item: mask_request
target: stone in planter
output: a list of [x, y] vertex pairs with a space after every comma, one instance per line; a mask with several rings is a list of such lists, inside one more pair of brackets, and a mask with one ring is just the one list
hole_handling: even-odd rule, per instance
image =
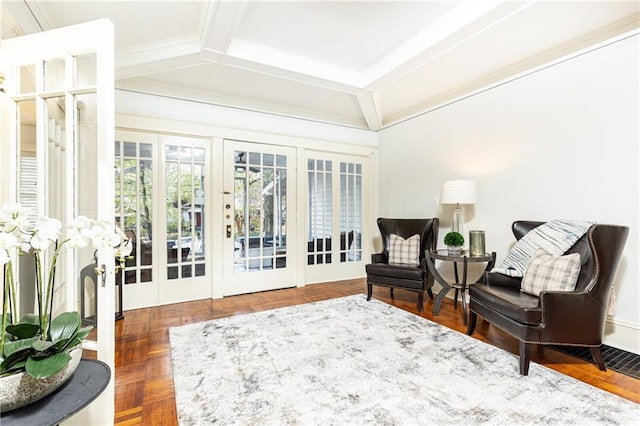
[[462, 247], [458, 246], [447, 246], [447, 251], [449, 256], [460, 256], [462, 253]]
[[0, 377], [0, 412], [6, 412], [23, 407], [39, 400], [50, 394], [64, 384], [71, 376], [75, 371], [79, 364], [82, 356], [82, 347], [76, 347], [70, 351], [71, 359], [62, 371], [46, 379], [34, 379], [25, 372], [4, 377]]

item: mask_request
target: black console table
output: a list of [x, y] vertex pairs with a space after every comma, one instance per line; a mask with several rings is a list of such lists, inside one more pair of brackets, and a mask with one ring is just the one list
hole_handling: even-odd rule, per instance
[[101, 361], [95, 360], [82, 359], [76, 370], [68, 381], [50, 395], [32, 404], [6, 413], [1, 413], [0, 424], [4, 426], [22, 425], [27, 426], [42, 426], [56, 425], [69, 418], [94, 401], [104, 390], [110, 381], [111, 371], [108, 365]]

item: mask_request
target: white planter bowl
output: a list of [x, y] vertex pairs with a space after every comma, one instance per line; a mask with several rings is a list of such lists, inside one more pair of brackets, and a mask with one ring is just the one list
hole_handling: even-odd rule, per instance
[[0, 412], [5, 412], [17, 409], [23, 407], [41, 399], [53, 392], [66, 382], [71, 376], [79, 365], [82, 354], [82, 347], [77, 347], [70, 351], [71, 359], [65, 368], [57, 374], [45, 379], [34, 379], [25, 372], [0, 378]]

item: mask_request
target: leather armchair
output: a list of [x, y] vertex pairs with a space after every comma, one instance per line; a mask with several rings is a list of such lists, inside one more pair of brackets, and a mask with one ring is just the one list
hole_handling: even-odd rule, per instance
[[[371, 299], [373, 291], [373, 285], [389, 287], [393, 298], [393, 288], [400, 288], [418, 293], [417, 310], [423, 312], [424, 293], [426, 290], [432, 300], [434, 295], [431, 290], [434, 280], [427, 268], [425, 258], [425, 250], [435, 250], [437, 242], [437, 237], [439, 226], [439, 218], [427, 219], [400, 219], [378, 218], [377, 223], [383, 240], [383, 252], [372, 254], [372, 263], [366, 265], [367, 281], [367, 300]], [[406, 239], [416, 234], [420, 235], [419, 265], [415, 266], [407, 265], [389, 264], [390, 234], [396, 234]]]
[[[467, 335], [474, 333], [478, 315], [517, 339], [519, 343], [520, 374], [528, 375], [532, 345], [565, 345], [589, 347], [592, 357], [601, 370], [606, 370], [600, 349], [603, 336], [609, 296], [618, 263], [629, 232], [628, 227], [596, 224], [565, 253], [580, 253], [581, 267], [575, 290], [570, 292], [544, 291], [537, 297], [521, 292], [520, 285], [522, 278], [515, 278], [496, 273], [485, 273], [485, 285], [470, 286], [469, 318]], [[544, 222], [516, 221], [511, 227], [517, 240]]]

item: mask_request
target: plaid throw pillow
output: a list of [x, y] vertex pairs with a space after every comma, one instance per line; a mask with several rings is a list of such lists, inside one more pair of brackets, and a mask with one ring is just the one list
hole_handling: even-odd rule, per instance
[[406, 239], [406, 240], [398, 235], [394, 234], [390, 234], [389, 263], [412, 265], [416, 266], [419, 265], [420, 235], [416, 234]]
[[521, 283], [521, 291], [538, 297], [541, 291], [574, 291], [581, 267], [580, 255], [577, 253], [561, 256], [555, 256], [542, 250], [536, 250], [526, 270]]

